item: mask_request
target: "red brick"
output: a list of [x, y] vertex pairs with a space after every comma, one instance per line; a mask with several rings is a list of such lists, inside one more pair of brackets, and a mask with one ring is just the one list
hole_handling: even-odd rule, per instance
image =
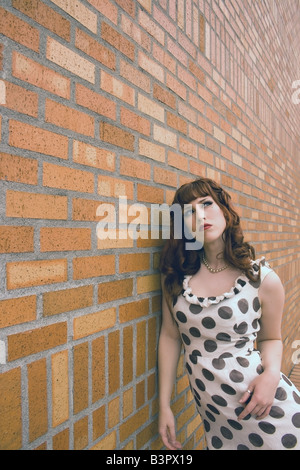
[[26, 15], [34, 20], [41, 25], [50, 30], [56, 34], [69, 41], [70, 39], [70, 22], [57, 13], [51, 8], [39, 0], [30, 0], [30, 3], [26, 0], [13, 0], [12, 3], [13, 7], [19, 10]]
[[20, 183], [36, 185], [38, 182], [38, 164], [37, 160], [32, 159], [24, 158], [17, 156], [8, 154], [0, 153], [0, 180], [9, 181], [19, 182]]
[[51, 187], [75, 191], [85, 192], [90, 193], [94, 193], [94, 175], [90, 172], [85, 171], [71, 168], [64, 166], [60, 166], [49, 163], [44, 163], [43, 172], [43, 185], [47, 187]]
[[83, 31], [77, 28], [76, 31], [75, 46], [84, 52], [88, 55], [112, 70], [115, 70], [116, 66], [116, 58], [115, 53], [106, 47], [101, 44]]
[[34, 252], [34, 227], [5, 226], [0, 226], [0, 253], [9, 253]]
[[68, 107], [52, 100], [46, 99], [45, 121], [55, 125], [66, 129], [71, 130], [77, 133], [92, 137], [94, 136], [94, 118], [82, 112]]
[[3, 300], [0, 301], [0, 328], [6, 328], [6, 327], [25, 323], [33, 321], [36, 319], [36, 296], [32, 295], [33, 296], [29, 296], [11, 299]]
[[22, 192], [8, 190], [6, 194], [6, 217], [13, 217], [30, 218], [39, 219], [48, 219], [67, 220], [67, 197], [63, 196], [56, 196], [43, 194]]
[[4, 106], [15, 111], [34, 117], [37, 117], [38, 113], [38, 95], [35, 93], [24, 88], [9, 82], [5, 81], [4, 82], [6, 90], [6, 104], [1, 106]]
[[53, 228], [49, 227], [42, 227], [40, 230], [40, 248], [41, 252], [58, 251], [91, 250], [91, 229], [87, 228], [71, 228], [57, 227]]
[[47, 292], [43, 294], [43, 315], [46, 317], [62, 313], [85, 308], [93, 306], [93, 286], [84, 286], [80, 287], [51, 292]]
[[135, 54], [135, 49], [134, 45], [123, 36], [115, 29], [106, 23], [102, 21], [102, 39], [103, 39], [115, 48], [121, 52], [133, 61]]
[[100, 136], [101, 140], [116, 146], [124, 148], [130, 151], [134, 151], [134, 143], [135, 139], [132, 134], [112, 125], [105, 122], [100, 122]]
[[18, 43], [23, 45], [37, 52], [39, 51], [39, 33], [37, 29], [32, 27], [27, 23], [9, 12], [0, 7], [0, 33], [10, 38]]

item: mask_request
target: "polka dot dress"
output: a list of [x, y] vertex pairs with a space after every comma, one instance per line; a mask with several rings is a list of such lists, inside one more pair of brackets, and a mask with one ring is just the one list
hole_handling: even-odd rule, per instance
[[236, 279], [235, 284], [230, 291], [218, 297], [198, 298], [193, 294], [189, 285], [190, 276], [185, 276], [182, 293], [173, 308], [174, 317], [179, 329], [185, 350], [186, 366], [194, 399], [204, 424], [208, 448], [212, 450], [300, 450], [300, 394], [296, 388], [284, 374], [282, 374], [271, 410], [268, 416], [262, 420], [257, 420], [250, 415], [238, 422], [237, 418], [244, 408], [239, 401], [253, 379], [263, 371], [259, 352], [254, 349], [254, 342], [260, 327], [259, 321], [261, 310], [258, 294], [259, 286], [267, 274], [272, 270], [264, 258], [252, 262], [253, 272], [257, 272], [261, 266], [261, 280], [253, 283], [243, 274]]

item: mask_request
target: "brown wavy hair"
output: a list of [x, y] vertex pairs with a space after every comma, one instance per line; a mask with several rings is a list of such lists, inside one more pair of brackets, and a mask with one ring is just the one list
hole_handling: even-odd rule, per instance
[[[172, 204], [179, 204], [183, 210], [184, 204], [188, 204], [199, 197], [211, 196], [214, 201], [219, 205], [224, 215], [226, 222], [226, 226], [222, 235], [225, 245], [223, 256], [226, 263], [243, 271], [250, 281], [257, 282], [260, 277], [260, 270], [254, 275], [250, 261], [255, 259], [255, 249], [248, 243], [244, 241], [244, 237], [240, 223], [240, 217], [234, 209], [231, 200], [231, 196], [216, 182], [208, 178], [201, 178], [183, 185], [176, 191]], [[160, 270], [164, 276], [164, 290], [166, 294], [166, 299], [170, 307], [171, 301], [174, 305], [178, 296], [182, 291], [182, 283], [185, 275], [193, 275], [200, 269], [203, 248], [194, 250], [186, 250], [185, 247], [186, 242], [183, 217], [182, 218], [182, 232], [183, 236], [180, 238], [174, 238], [174, 214], [170, 210], [170, 237], [166, 242], [163, 248], [160, 261]]]

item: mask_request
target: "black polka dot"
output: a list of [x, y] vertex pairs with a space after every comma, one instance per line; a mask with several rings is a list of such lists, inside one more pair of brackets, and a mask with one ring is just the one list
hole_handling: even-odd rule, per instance
[[242, 357], [237, 357], [236, 359], [240, 366], [244, 367], [245, 368], [249, 367], [249, 363], [250, 364], [248, 360], [246, 358]]
[[293, 425], [297, 428], [300, 428], [300, 413], [297, 413], [293, 415], [292, 420]]
[[227, 306], [223, 306], [218, 309], [218, 315], [223, 319], [229, 319], [231, 318], [233, 314], [233, 310], [229, 307]]
[[205, 431], [208, 433], [209, 432], [211, 427], [209, 422], [205, 419], [203, 420]]
[[188, 336], [183, 333], [182, 334], [182, 338], [183, 342], [187, 345], [190, 345], [191, 341]]
[[220, 413], [218, 409], [212, 405], [210, 404], [208, 404], [207, 407], [214, 413], [218, 415], [220, 415]]
[[233, 434], [227, 427], [223, 426], [220, 429], [221, 433], [223, 437], [229, 440], [233, 439]]
[[192, 354], [190, 354], [189, 357], [190, 361], [194, 364], [197, 364], [198, 361], [197, 356], [196, 356]]
[[199, 389], [199, 390], [203, 392], [204, 391], [206, 390], [205, 384], [199, 379], [197, 378], [195, 381], [196, 385]]
[[261, 305], [260, 304], [259, 298], [257, 297], [256, 296], [253, 300], [253, 308], [256, 313], [260, 308]]
[[244, 347], [247, 343], [248, 339], [241, 339], [243, 340], [239, 340], [235, 343], [234, 347], [240, 349]]
[[231, 338], [229, 334], [221, 332], [222, 333], [218, 333], [216, 337], [217, 340], [220, 341], [230, 342], [231, 340]]
[[248, 438], [251, 444], [255, 447], [262, 447], [264, 443], [262, 437], [255, 433], [250, 433], [252, 434], [249, 434]]
[[222, 384], [221, 387], [221, 389], [227, 394], [232, 395], [236, 395], [236, 391], [230, 386], [226, 384]]
[[206, 340], [204, 343], [204, 347], [207, 352], [214, 352], [217, 348], [217, 343], [215, 341], [211, 340]]
[[198, 314], [202, 312], [203, 308], [199, 305], [194, 304], [190, 304], [189, 309], [192, 314]]
[[288, 449], [291, 449], [295, 447], [297, 443], [297, 439], [295, 435], [291, 434], [287, 434], [283, 436], [281, 440], [283, 446]]
[[192, 370], [190, 365], [187, 363], [186, 362], [186, 367], [190, 375], [191, 373], [192, 375]]
[[252, 326], [254, 330], [257, 330], [259, 325], [259, 321], [260, 320], [256, 319], [254, 321], [253, 319]]
[[192, 351], [192, 355], [194, 356], [198, 356], [201, 357], [202, 356], [200, 351], [195, 349], [195, 350]]
[[294, 390], [293, 395], [294, 401], [298, 404], [300, 404], [300, 397]]
[[230, 419], [227, 420], [227, 421], [230, 426], [236, 430], [242, 430], [243, 428], [243, 427], [238, 421]]
[[[239, 407], [234, 410], [236, 415], [237, 416], [238, 416], [244, 411], [244, 407]], [[247, 416], [242, 419], [246, 421], [249, 420], [251, 418], [251, 414], [248, 414]]]
[[181, 311], [177, 311], [176, 314], [177, 319], [182, 323], [186, 323], [187, 322], [187, 318], [185, 314]]
[[243, 298], [238, 301], [238, 306], [240, 310], [243, 314], [247, 313], [249, 306], [247, 299]]
[[270, 414], [271, 417], [276, 419], [280, 419], [285, 416], [285, 414], [283, 410], [280, 407], [276, 406], [272, 406], [272, 407], [269, 414]]
[[282, 379], [290, 386], [292, 386], [293, 385], [291, 381], [283, 374], [282, 375]]
[[216, 324], [214, 320], [210, 317], [205, 317], [204, 319], [203, 317], [202, 324], [203, 326], [208, 329], [212, 329], [215, 328]]
[[214, 379], [214, 375], [208, 370], [204, 368], [203, 370], [202, 368], [202, 373], [207, 380], [209, 381], [213, 381]]
[[237, 446], [237, 450], [250, 450], [248, 447], [242, 444], [240, 444]]
[[190, 334], [194, 337], [199, 337], [197, 338], [201, 337], [201, 334], [198, 328], [192, 327], [189, 330]]
[[226, 364], [225, 365], [225, 361], [221, 358], [216, 358], [212, 360], [212, 364], [215, 369], [220, 370], [224, 369]]
[[282, 387], [278, 387], [276, 391], [275, 398], [280, 401], [283, 401], [287, 399], [287, 394], [284, 388]]
[[275, 426], [272, 424], [264, 421], [260, 421], [258, 425], [260, 429], [264, 432], [268, 434], [274, 434], [276, 430]]
[[215, 422], [216, 420], [215, 416], [211, 413], [208, 411], [205, 412], [205, 413], [207, 417], [210, 421]]
[[240, 372], [236, 370], [232, 370], [229, 375], [230, 378], [233, 382], [238, 383], [243, 382], [244, 378], [244, 375]]
[[238, 325], [236, 323], [234, 326], [234, 331], [239, 334], [245, 334], [247, 332], [248, 328], [248, 324], [246, 322], [242, 322], [242, 323]]
[[221, 449], [223, 445], [223, 443], [220, 438], [216, 437], [218, 436], [213, 436], [212, 439], [212, 446], [216, 449]]
[[218, 405], [224, 407], [228, 406], [228, 404], [226, 400], [222, 397], [218, 395], [214, 395], [211, 397], [214, 402]]

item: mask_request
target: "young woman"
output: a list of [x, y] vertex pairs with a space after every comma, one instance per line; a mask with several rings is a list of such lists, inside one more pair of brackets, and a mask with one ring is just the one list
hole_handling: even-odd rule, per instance
[[[239, 217], [232, 205], [230, 195], [215, 182], [205, 177], [180, 187], [176, 192], [173, 204], [180, 204], [182, 210], [183, 238], [174, 237], [174, 227], [171, 220], [171, 236], [164, 246], [161, 258], [163, 301], [163, 316], [159, 344], [159, 431], [165, 446], [172, 450], [181, 449], [181, 444], [176, 440], [174, 416], [169, 406], [182, 344], [184, 348], [186, 366], [193, 395], [204, 424], [208, 450], [300, 450], [300, 395], [295, 386], [280, 372], [282, 352], [281, 321], [284, 304], [284, 289], [278, 276], [270, 267], [264, 258], [255, 260], [255, 249], [244, 241]], [[193, 235], [195, 249], [190, 249], [189, 233]]]

